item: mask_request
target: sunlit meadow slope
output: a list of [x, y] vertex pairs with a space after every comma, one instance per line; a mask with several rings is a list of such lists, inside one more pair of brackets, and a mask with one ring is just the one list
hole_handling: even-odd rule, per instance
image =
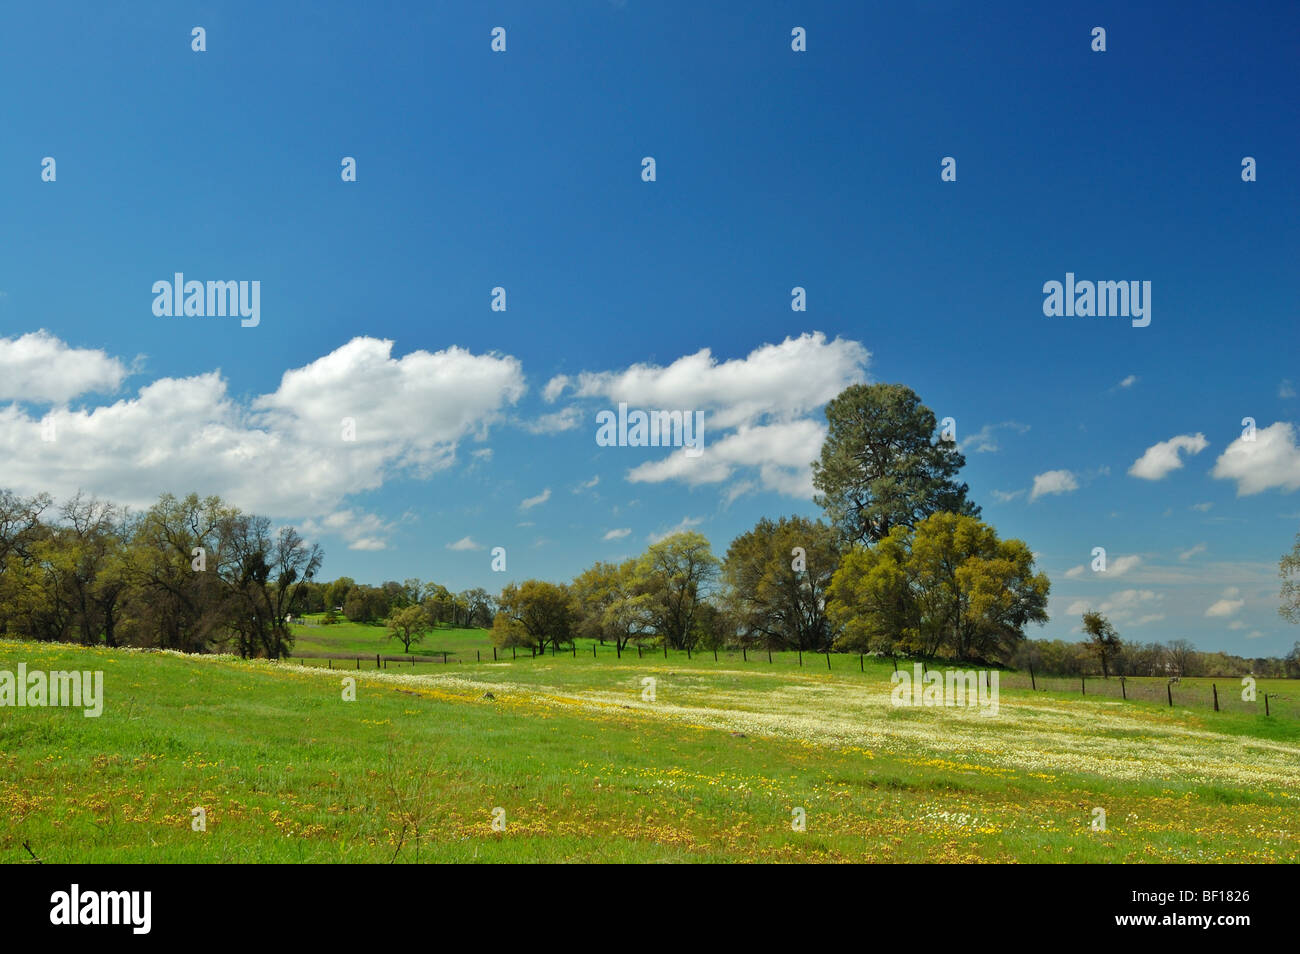
[[[0, 708], [0, 859], [10, 862], [136, 861], [944, 861], [1300, 861], [1300, 728], [1292, 721], [1004, 689], [993, 718], [965, 709], [893, 707], [887, 667], [836, 656], [837, 671], [736, 665], [705, 659], [563, 657], [356, 672], [299, 665], [0, 641], [0, 669], [103, 669], [106, 701], [99, 719], [71, 709]], [[343, 677], [356, 679], [356, 701], [343, 700]], [[1106, 812], [1106, 831], [1092, 830], [1097, 807]], [[642, 697], [645, 677], [655, 679], [654, 701]], [[207, 830], [194, 831], [195, 808], [203, 808]], [[806, 832], [793, 829], [798, 808], [806, 819]]]

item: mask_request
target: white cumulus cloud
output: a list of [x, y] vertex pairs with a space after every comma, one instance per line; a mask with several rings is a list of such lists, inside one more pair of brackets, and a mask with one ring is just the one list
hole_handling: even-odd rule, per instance
[[329, 533], [341, 536], [351, 550], [374, 551], [386, 549], [386, 540], [393, 526], [376, 515], [350, 509], [342, 509], [327, 514], [319, 519], [309, 518], [302, 523], [301, 532], [309, 537]]
[[1256, 430], [1253, 440], [1247, 440], [1245, 434], [1233, 441], [1219, 457], [1211, 473], [1214, 478], [1237, 481], [1237, 496], [1248, 496], [1271, 489], [1278, 489], [1290, 492], [1300, 488], [1300, 448], [1297, 444], [1294, 426], [1288, 422], [1276, 422], [1268, 427]]
[[1199, 453], [1209, 445], [1203, 434], [1198, 433], [1194, 435], [1180, 435], [1151, 446], [1134, 463], [1129, 469], [1128, 473], [1133, 476], [1149, 480], [1160, 480], [1173, 471], [1181, 468], [1184, 464], [1179, 455], [1181, 450], [1193, 454]]
[[1244, 606], [1245, 600], [1238, 598], [1240, 590], [1236, 587], [1229, 587], [1224, 592], [1224, 597], [1211, 605], [1205, 612], [1205, 617], [1227, 617], [1233, 615]]
[[[522, 370], [516, 358], [452, 348], [437, 352], [416, 351], [395, 359], [392, 342], [358, 337], [307, 365], [286, 371], [275, 391], [247, 398], [231, 396], [222, 373], [215, 370], [184, 378], [160, 378], [115, 401], [74, 409], [63, 407], [35, 417], [15, 403], [0, 407], [0, 459], [4, 460], [3, 484], [23, 493], [46, 491], [62, 499], [82, 490], [138, 508], [149, 506], [162, 492], [218, 494], [242, 509], [281, 519], [312, 519], [315, 531], [340, 532], [355, 549], [379, 549], [387, 528], [341, 505], [349, 496], [376, 489], [398, 474], [424, 478], [454, 463], [458, 446], [466, 439], [482, 438], [524, 392]], [[46, 392], [37, 387], [14, 397], [31, 402]], [[53, 426], [54, 441], [41, 440], [43, 420]], [[75, 372], [82, 359], [68, 358]]]
[[1078, 482], [1073, 473], [1068, 470], [1051, 470], [1035, 476], [1030, 496], [1031, 501], [1046, 495], [1067, 493], [1078, 489]]
[[721, 439], [706, 443], [698, 457], [689, 457], [685, 448], [678, 449], [668, 457], [638, 465], [628, 472], [627, 479], [632, 482], [658, 483], [669, 480], [681, 481], [691, 485], [720, 483], [729, 479], [741, 468], [756, 468], [764, 488], [792, 496], [809, 499], [813, 496], [811, 462], [818, 457], [825, 434], [824, 427], [810, 418], [783, 423], [741, 427]]
[[[850, 384], [861, 381], [870, 355], [860, 343], [839, 338], [828, 342], [824, 334], [817, 332], [759, 347], [744, 358], [718, 362], [707, 348], [663, 366], [638, 363], [622, 371], [582, 372], [573, 385], [577, 397], [603, 399], [642, 408], [705, 410], [710, 424], [716, 428], [729, 429], [767, 415], [785, 418], [801, 415], [827, 402]], [[543, 393], [558, 396], [562, 389], [553, 378]]]
[[128, 374], [128, 369], [124, 363], [100, 350], [69, 347], [66, 343], [43, 330], [12, 338], [0, 338], [0, 400], [61, 404], [86, 393], [112, 393], [118, 389]]
[[860, 343], [815, 332], [756, 348], [743, 358], [719, 361], [708, 348], [679, 358], [666, 365], [639, 363], [624, 369], [556, 376], [546, 386], [542, 395], [552, 401], [569, 392], [574, 400], [601, 400], [609, 410], [624, 402], [630, 409], [704, 412], [703, 456], [688, 459], [683, 450], [632, 465], [626, 477], [633, 482], [680, 482], [695, 486], [756, 479], [762, 489], [805, 499], [812, 498], [811, 462], [819, 456], [826, 430], [817, 409], [850, 385], [863, 382], [870, 354]]

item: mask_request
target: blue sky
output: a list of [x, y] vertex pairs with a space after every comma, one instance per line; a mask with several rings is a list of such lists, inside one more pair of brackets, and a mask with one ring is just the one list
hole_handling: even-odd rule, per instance
[[[1083, 605], [1104, 608], [1127, 639], [1191, 641], [1249, 655], [1284, 653], [1300, 634], [1277, 615], [1277, 561], [1300, 527], [1300, 371], [1296, 359], [1300, 129], [1294, 58], [1300, 14], [1293, 3], [1264, 4], [1245, 12], [1211, 3], [1026, 5], [937, 3], [868, 11], [853, 3], [692, 4], [589, 1], [558, 4], [304, 5], [285, 12], [250, 3], [59, 4], [11, 8], [0, 33], [4, 135], [0, 153], [0, 485], [65, 494], [80, 488], [140, 506], [165, 490], [207, 492], [304, 527], [326, 545], [325, 577], [432, 578], [459, 588], [535, 576], [564, 580], [595, 560], [629, 556], [677, 526], [706, 532], [718, 553], [763, 515], [814, 514], [802, 461], [815, 451], [823, 401], [855, 380], [903, 382], [957, 426], [973, 496], [1002, 534], [1026, 539], [1053, 580], [1052, 623], [1032, 634], [1069, 637]], [[691, 470], [676, 451], [596, 446], [595, 413], [618, 402], [706, 411], [703, 465]], [[1043, 285], [1070, 272], [1081, 279], [1151, 281], [1151, 322], [1043, 316]], [[260, 281], [260, 320], [154, 316], [152, 285], [178, 271], [188, 279]], [[1181, 455], [1153, 451], [1140, 477], [1129, 471], [1151, 447], [1183, 437]], [[489, 571], [491, 546], [507, 547], [507, 573]], [[1107, 573], [1089, 570], [1094, 546], [1107, 548]], [[340, 180], [342, 157], [357, 159], [357, 182]], [[957, 181], [940, 181], [942, 157], [957, 159]], [[357, 441], [341, 442], [341, 417], [357, 420]], [[1241, 181], [1242, 157], [1257, 159], [1257, 182]], [[807, 312], [791, 311], [792, 287], [807, 289]], [[793, 27], [807, 29], [807, 52], [791, 51]], [[494, 26], [506, 28], [506, 52], [489, 49]], [[1091, 51], [1093, 26], [1106, 28], [1106, 52]], [[655, 157], [657, 181], [641, 181], [643, 156]], [[1256, 441], [1241, 442], [1243, 417], [1257, 421]], [[190, 49], [194, 26], [206, 29], [206, 52]], [[41, 181], [42, 158], [56, 159], [56, 181]], [[495, 286], [506, 288], [506, 311], [489, 308]], [[53, 443], [38, 438], [45, 419], [58, 425]]]

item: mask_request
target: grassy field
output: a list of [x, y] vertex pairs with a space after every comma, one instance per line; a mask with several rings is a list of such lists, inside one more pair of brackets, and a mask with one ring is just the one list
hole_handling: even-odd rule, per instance
[[[295, 635], [294, 653], [319, 653], [335, 655], [369, 655], [380, 654], [405, 655], [402, 644], [389, 636], [384, 624], [371, 624], [343, 621], [335, 624], [310, 626], [297, 624], [290, 626]], [[491, 644], [487, 630], [450, 628], [444, 627], [431, 632], [419, 643], [411, 646], [411, 653], [417, 656], [440, 657], [445, 652], [451, 655], [466, 654], [473, 659], [476, 650], [486, 650], [490, 657]]]
[[[45, 862], [428, 861], [921, 861], [1260, 862], [1300, 860], [1300, 722], [1244, 712], [1212, 712], [1075, 694], [1003, 688], [996, 718], [959, 708], [901, 708], [890, 705], [890, 665], [836, 655], [829, 673], [823, 657], [739, 665], [724, 658], [613, 657], [613, 651], [483, 664], [466, 661], [332, 673], [321, 659], [278, 663], [0, 641], [0, 669], [98, 669], [104, 671], [106, 707], [98, 719], [72, 709], [0, 708], [0, 860]], [[356, 702], [342, 700], [343, 677], [356, 680]], [[206, 831], [192, 831], [192, 808], [206, 811]], [[1106, 810], [1106, 831], [1090, 829], [1096, 807]], [[654, 701], [642, 697], [646, 677], [656, 679]], [[792, 830], [795, 809], [806, 816], [806, 832]], [[505, 831], [491, 828], [497, 808], [504, 810]], [[1294, 686], [1260, 683], [1282, 696]]]
[[[1281, 719], [1300, 721], [1300, 681], [1257, 679], [1254, 701], [1243, 700], [1239, 678], [1189, 677], [1169, 688], [1166, 678], [1132, 677], [1125, 681], [1092, 677], [1085, 680], [1005, 671], [1001, 675], [1001, 689], [1041, 689], [1064, 696], [1089, 695], [1165, 705], [1171, 697], [1178, 708], [1212, 711], [1216, 692], [1221, 711], [1251, 714], [1264, 711], [1267, 694], [1270, 712]], [[384, 625], [344, 622], [329, 626], [292, 626], [295, 635], [294, 662], [325, 667], [330, 656], [335, 668], [375, 669], [375, 655], [382, 656], [384, 668], [407, 666], [401, 644], [389, 638]], [[457, 666], [493, 660], [493, 647], [488, 630], [443, 627], [431, 633], [410, 651], [417, 661], [416, 671], [430, 671], [421, 665], [433, 662]], [[756, 651], [723, 650], [716, 654], [706, 650], [689, 660], [691, 667], [790, 670], [826, 670], [825, 655]], [[581, 639], [559, 651], [559, 655], [605, 661], [662, 658], [660, 649], [629, 647], [619, 656], [613, 644]], [[849, 654], [831, 654], [831, 669], [841, 673], [859, 670], [859, 657]], [[528, 650], [499, 650], [499, 660], [532, 659]], [[671, 659], [683, 658], [681, 652], [672, 652]]]

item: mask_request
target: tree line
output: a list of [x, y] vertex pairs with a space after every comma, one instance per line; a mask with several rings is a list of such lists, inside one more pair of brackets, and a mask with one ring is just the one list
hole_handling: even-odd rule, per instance
[[652, 544], [642, 554], [618, 564], [598, 562], [566, 585], [532, 580], [504, 588], [492, 634], [498, 645], [523, 645], [541, 650], [584, 635], [617, 645], [655, 638], [678, 650], [746, 645], [817, 652], [836, 650], [975, 659], [1005, 659], [1024, 638], [1027, 624], [1047, 622], [1048, 577], [1034, 569], [1031, 550], [1020, 540], [1001, 540], [955, 477], [965, 462], [954, 441], [936, 433], [936, 418], [913, 391], [897, 384], [851, 386], [827, 404], [828, 436], [811, 472], [825, 520], [794, 516], [762, 520], [732, 542], [723, 558], [715, 557], [705, 536], [687, 531]]
[[310, 581], [303, 588], [293, 611], [302, 614], [324, 614], [327, 625], [341, 619], [361, 623], [378, 623], [386, 621], [396, 612], [415, 606], [424, 610], [430, 626], [445, 625], [459, 628], [490, 627], [495, 613], [495, 598], [481, 587], [454, 593], [442, 584], [410, 578], [402, 582], [386, 581], [377, 586], [360, 583], [349, 577], [341, 577], [331, 582]]
[[[1124, 641], [1101, 613], [1084, 613], [1085, 642], [1028, 640], [1027, 626], [1046, 624], [1050, 584], [1025, 541], [1000, 538], [957, 477], [965, 462], [952, 434], [936, 433], [936, 417], [911, 389], [895, 383], [851, 386], [826, 405], [828, 434], [811, 473], [824, 520], [796, 516], [759, 520], [754, 528], [734, 540], [723, 557], [715, 557], [706, 538], [694, 531], [677, 534], [620, 563], [598, 562], [564, 585], [534, 579], [510, 585], [502, 593], [492, 635], [498, 645], [522, 645], [543, 651], [585, 636], [621, 646], [649, 639], [680, 650], [749, 646], [802, 651], [840, 651], [1028, 665], [1035, 660], [1044, 672], [1118, 674], [1215, 674], [1249, 667], [1258, 674], [1300, 674], [1300, 643], [1286, 658], [1248, 660], [1219, 653], [1199, 653], [1183, 639], [1158, 648]], [[1283, 616], [1300, 623], [1300, 535], [1293, 551], [1281, 561]]]
[[25, 497], [0, 489], [0, 634], [91, 645], [154, 647], [188, 652], [229, 651], [244, 656], [286, 656], [294, 642], [288, 619], [304, 585], [318, 572], [324, 554], [318, 545], [306, 543], [292, 526], [273, 530], [269, 518], [247, 514], [215, 497], [164, 495], [143, 513], [133, 514], [115, 504], [79, 495], [57, 507], [48, 494]]
[[1251, 675], [1262, 678], [1300, 678], [1300, 641], [1283, 657], [1245, 657], [1218, 651], [1210, 652], [1198, 651], [1189, 640], [1177, 639], [1163, 643], [1122, 640], [1117, 637], [1103, 646], [1095, 638], [1079, 642], [1067, 642], [1060, 640], [1027, 640], [1011, 655], [1010, 664], [1021, 671], [1032, 667], [1038, 674], [1073, 677], [1097, 675], [1127, 677], [1236, 677]]
[[[344, 577], [328, 582], [315, 579], [324, 554], [290, 527], [272, 531], [268, 518], [245, 514], [215, 497], [165, 495], [141, 515], [80, 495], [56, 509], [48, 495], [25, 498], [0, 490], [0, 631], [41, 639], [281, 657], [292, 650], [291, 616], [323, 612], [326, 621], [382, 622], [407, 651], [437, 625], [489, 628], [494, 644], [544, 650], [587, 637], [622, 647], [652, 641], [680, 650], [746, 646], [817, 652], [831, 650], [987, 662], [1014, 662], [1036, 652], [1044, 672], [1099, 663], [1103, 674], [1227, 666], [1231, 657], [1190, 656], [1176, 643], [1156, 651], [1124, 642], [1100, 614], [1084, 614], [1089, 641], [1066, 651], [1053, 642], [1027, 641], [1027, 626], [1046, 623], [1050, 584], [1025, 541], [1000, 538], [956, 476], [966, 463], [951, 433], [937, 433], [936, 415], [905, 385], [852, 385], [826, 405], [828, 435], [811, 470], [823, 517], [762, 518], [719, 557], [699, 532], [674, 533], [621, 562], [597, 562], [565, 584], [535, 579], [508, 584], [495, 597], [482, 588], [453, 593], [440, 584], [412, 579], [372, 586]], [[1282, 564], [1284, 614], [1300, 622], [1300, 537]]]

